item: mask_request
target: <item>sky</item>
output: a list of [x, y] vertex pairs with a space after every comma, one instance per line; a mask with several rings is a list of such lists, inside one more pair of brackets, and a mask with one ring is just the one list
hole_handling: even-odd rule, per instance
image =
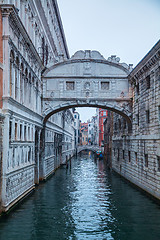
[[[72, 56], [77, 50], [98, 50], [106, 59], [112, 55], [117, 55], [122, 60], [119, 62], [125, 62], [134, 66], [136, 66], [139, 62], [156, 43], [160, 38], [160, 0], [57, 0], [61, 16], [70, 56]], [[93, 115], [95, 111], [90, 108], [85, 110], [82, 107], [80, 112], [82, 121], [85, 121]]]

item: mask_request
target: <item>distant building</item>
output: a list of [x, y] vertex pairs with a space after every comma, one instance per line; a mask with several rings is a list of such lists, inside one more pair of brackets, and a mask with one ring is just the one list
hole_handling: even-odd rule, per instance
[[80, 141], [80, 145], [88, 145], [88, 122], [86, 123], [81, 123], [80, 126], [80, 137], [81, 135]]
[[91, 121], [93, 120], [89, 121], [88, 122], [88, 145], [93, 145], [93, 141], [94, 127], [94, 123]]
[[74, 122], [75, 136], [75, 147], [77, 147], [80, 143], [80, 114], [77, 112], [75, 112], [73, 113], [74, 117]]
[[100, 148], [102, 146], [104, 146], [104, 122], [106, 119], [108, 115], [108, 111], [104, 109], [99, 108], [98, 110], [99, 116], [99, 144]]
[[110, 169], [112, 166], [112, 144], [113, 128], [113, 112], [109, 111], [108, 110], [108, 115], [105, 121], [104, 122], [104, 159], [106, 160], [107, 164], [107, 165]]

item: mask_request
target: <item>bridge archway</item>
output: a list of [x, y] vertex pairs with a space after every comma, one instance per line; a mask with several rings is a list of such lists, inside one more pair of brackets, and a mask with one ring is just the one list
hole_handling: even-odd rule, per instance
[[99, 52], [86, 50], [88, 51], [77, 51], [69, 60], [65, 60], [52, 66], [43, 73], [43, 96], [42, 100], [43, 106], [42, 105], [44, 124], [50, 116], [63, 110], [75, 107], [90, 107], [103, 108], [117, 113], [124, 117], [126, 120], [130, 129], [132, 124], [131, 117], [131, 103], [130, 88], [128, 79], [128, 75], [131, 69], [126, 63], [120, 63], [120, 59], [112, 56], [106, 60]]
[[71, 102], [68, 104], [69, 103], [64, 103], [61, 105], [55, 106], [55, 109], [49, 108], [45, 115], [43, 120], [45, 124], [50, 117], [54, 114], [62, 111], [67, 109], [79, 107], [87, 107], [107, 109], [107, 110], [112, 111], [124, 117], [128, 124], [128, 129], [131, 130], [132, 126], [131, 113], [128, 111], [126, 109], [115, 106], [114, 106], [104, 103], [96, 102], [98, 103], [87, 103], [83, 102], [78, 104], [77, 102]]
[[78, 154], [83, 151], [87, 150], [88, 151], [93, 151], [91, 152], [95, 153], [100, 150], [102, 149], [98, 146], [94, 145], [89, 146], [91, 145], [85, 145], [83, 146], [78, 146], [77, 149], [77, 154]]

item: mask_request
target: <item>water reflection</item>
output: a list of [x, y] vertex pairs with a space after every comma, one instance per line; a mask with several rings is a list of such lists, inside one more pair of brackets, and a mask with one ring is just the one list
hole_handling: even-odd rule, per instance
[[41, 185], [36, 189], [35, 193], [13, 212], [7, 217], [0, 219], [0, 240], [33, 240], [46, 240], [50, 239], [59, 240], [83, 240], [87, 239], [94, 240], [108, 240], [112, 239], [117, 240], [138, 240], [142, 239], [151, 240], [158, 240], [160, 237], [160, 207], [147, 197], [124, 181], [119, 176], [107, 171], [105, 166], [102, 160], [96, 160], [92, 154], [84, 154], [76, 159], [72, 159], [72, 162], [68, 162], [68, 166], [63, 167], [46, 183]]

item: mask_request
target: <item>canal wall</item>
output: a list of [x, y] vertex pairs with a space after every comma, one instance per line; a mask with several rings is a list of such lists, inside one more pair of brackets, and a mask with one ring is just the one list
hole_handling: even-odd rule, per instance
[[125, 122], [123, 118], [116, 114], [114, 114], [113, 122], [112, 151], [112, 169], [121, 175], [156, 198], [160, 200], [160, 90], [160, 67], [159, 63], [160, 59], [160, 40], [133, 70], [129, 76], [130, 85], [132, 90], [132, 132], [129, 132]]

